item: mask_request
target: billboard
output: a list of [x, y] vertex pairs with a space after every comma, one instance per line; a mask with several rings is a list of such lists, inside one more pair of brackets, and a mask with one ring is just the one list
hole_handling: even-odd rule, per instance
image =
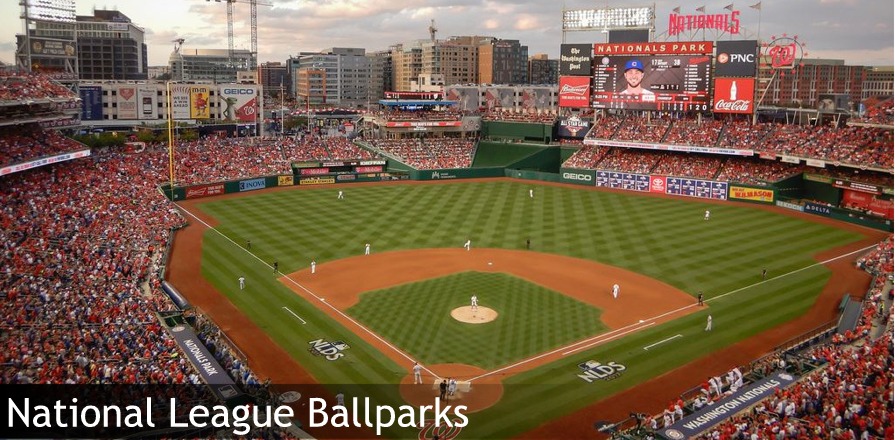
[[573, 115], [572, 117], [559, 119], [557, 127], [557, 133], [558, 137], [569, 138], [583, 139], [591, 128], [591, 121], [585, 120]]
[[561, 44], [559, 76], [569, 75], [588, 76], [591, 74], [592, 52], [592, 44]]
[[754, 110], [754, 98], [755, 78], [715, 78], [713, 111], [717, 113], [727, 113], [752, 114]]
[[515, 105], [514, 98], [515, 92], [514, 88], [508, 87], [489, 87], [485, 89], [484, 101], [485, 99], [485, 107], [489, 109], [496, 108], [514, 109]]
[[102, 86], [81, 86], [79, 89], [79, 93], [81, 100], [81, 121], [99, 120], [103, 120], [102, 107]]
[[209, 104], [210, 94], [210, 88], [207, 86], [189, 86], [189, 119], [210, 119], [210, 108]]
[[445, 94], [446, 100], [457, 102], [457, 106], [460, 110], [467, 111], [479, 110], [479, 92], [477, 87], [447, 87], [445, 90]]
[[757, 40], [747, 40], [725, 41], [717, 41], [717, 51], [715, 67], [715, 77], [754, 77], [756, 73], [758, 44]]
[[157, 119], [157, 113], [158, 103], [156, 89], [153, 87], [140, 86], [142, 87], [138, 87], [138, 100], [139, 104], [138, 115], [138, 119]]
[[130, 120], [137, 119], [137, 95], [135, 86], [120, 86], [117, 91], [117, 98], [118, 120]]
[[184, 85], [176, 84], [171, 86], [170, 90], [171, 96], [171, 102], [172, 118], [176, 120], [183, 120], [190, 119], [190, 104], [189, 85]]
[[559, 92], [558, 103], [560, 107], [582, 108], [590, 106], [590, 77], [570, 76], [561, 76], [559, 82]]
[[550, 92], [548, 89], [544, 88], [522, 88], [521, 107], [526, 110], [531, 109], [547, 109], [551, 107]]
[[240, 85], [228, 85], [221, 88], [219, 97], [224, 108], [221, 115], [224, 120], [228, 121], [251, 122], [255, 122], [258, 101], [256, 86]]
[[594, 57], [592, 103], [594, 108], [611, 108], [641, 110], [680, 111], [705, 111], [710, 110], [709, 88], [711, 76], [711, 56], [702, 54], [660, 55], [651, 54], [641, 55], [605, 55]]
[[31, 55], [33, 56], [50, 57], [77, 57], [76, 45], [74, 41], [58, 40], [54, 40], [43, 38], [38, 38], [30, 37]]

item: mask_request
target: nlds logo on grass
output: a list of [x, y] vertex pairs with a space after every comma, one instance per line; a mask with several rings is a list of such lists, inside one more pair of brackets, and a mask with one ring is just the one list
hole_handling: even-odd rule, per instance
[[626, 366], [614, 362], [610, 362], [605, 365], [592, 359], [578, 365], [583, 372], [577, 376], [590, 384], [596, 380], [612, 380], [620, 376], [622, 372], [626, 370]]
[[349, 345], [341, 341], [328, 342], [323, 339], [318, 339], [309, 342], [309, 352], [315, 355], [324, 356], [327, 360], [332, 361], [337, 360], [345, 355], [343, 351], [349, 349]]

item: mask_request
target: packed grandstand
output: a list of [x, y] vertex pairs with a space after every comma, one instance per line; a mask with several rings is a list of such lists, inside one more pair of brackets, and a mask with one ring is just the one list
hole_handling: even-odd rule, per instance
[[[0, 187], [2, 261], [3, 321], [0, 384], [202, 383], [200, 375], [168, 333], [163, 317], [179, 308], [163, 289], [162, 270], [172, 237], [187, 222], [174, 205], [157, 188], [169, 180], [167, 144], [153, 144], [144, 149], [94, 148], [86, 156], [61, 163], [41, 163], [41, 159], [86, 150], [86, 146], [31, 119], [33, 107], [52, 117], [52, 103], [77, 99], [68, 89], [39, 74], [0, 74], [0, 166], [5, 170]], [[693, 389], [668, 404], [605, 428], [617, 437], [648, 438], [780, 370], [798, 377], [790, 387], [780, 389], [699, 435], [704, 439], [825, 438], [834, 439], [893, 438], [892, 291], [893, 240], [891, 235], [874, 250], [856, 259], [855, 264], [874, 275], [872, 287], [865, 293], [858, 326], [844, 333], [821, 333], [710, 379], [693, 378]], [[806, 172], [891, 188], [893, 163], [892, 100], [870, 108], [859, 123], [838, 127], [671, 115], [645, 117], [642, 113], [584, 114], [595, 121], [585, 139], [642, 142], [722, 148], [746, 148], [841, 165], [821, 168], [760, 158], [627, 148], [587, 142], [557, 143], [577, 148], [562, 167], [679, 176], [763, 185]], [[224, 139], [212, 137], [175, 144], [177, 184], [193, 184], [290, 173], [293, 162], [388, 158], [419, 169], [472, 168], [479, 138], [427, 137], [349, 140], [345, 135], [328, 136], [312, 131], [289, 137]], [[263, 388], [264, 378], [258, 378], [213, 322], [194, 311], [185, 315], [205, 344], [236, 383]], [[489, 111], [480, 116], [486, 121], [552, 124], [561, 116], [553, 112], [519, 112]], [[396, 112], [378, 115], [402, 121], [457, 120], [459, 112]], [[289, 432], [255, 432], [259, 436], [289, 437]]]

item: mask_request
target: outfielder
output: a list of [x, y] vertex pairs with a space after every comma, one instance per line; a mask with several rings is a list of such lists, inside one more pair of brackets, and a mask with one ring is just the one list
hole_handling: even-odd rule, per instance
[[244, 276], [240, 276], [238, 279], [240, 290], [244, 290], [245, 284], [245, 278]]
[[339, 189], [337, 199], [344, 199], [343, 191]]
[[704, 220], [706, 220], [706, 221], [710, 219], [710, 214], [711, 216], [710, 210], [706, 210]]
[[614, 284], [612, 288], [612, 294], [615, 300], [616, 299], [617, 299], [619, 293], [620, 287], [618, 284]]
[[530, 198], [533, 198], [534, 197], [533, 190], [534, 189], [529, 189], [529, 194]]

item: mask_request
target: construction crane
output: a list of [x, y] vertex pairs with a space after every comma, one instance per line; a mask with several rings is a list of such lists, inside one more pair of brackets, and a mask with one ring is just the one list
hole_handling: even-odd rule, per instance
[[[257, 58], [257, 5], [268, 6], [273, 4], [257, 0], [213, 0], [216, 2], [226, 2], [227, 6], [228, 51], [229, 62], [232, 66], [234, 55], [233, 7], [233, 3], [247, 3], [250, 5], [251, 37], [251, 56], [249, 69], [253, 70], [256, 68]], [[205, 0], [209, 2], [212, 0]]]
[[430, 38], [432, 42], [435, 42], [436, 38], [436, 34], [438, 30], [435, 26], [435, 20], [431, 18], [430, 25], [428, 29], [428, 30], [430, 34]]

